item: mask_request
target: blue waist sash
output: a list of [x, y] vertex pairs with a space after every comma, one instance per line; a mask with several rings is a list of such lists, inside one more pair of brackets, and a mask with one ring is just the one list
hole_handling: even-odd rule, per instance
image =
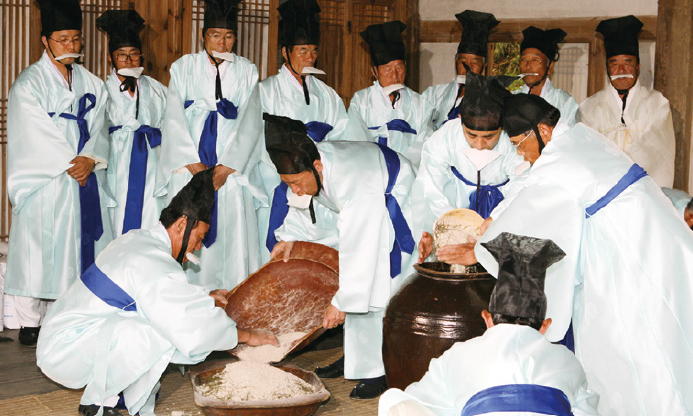
[[[160, 129], [145, 125], [141, 125], [134, 133], [129, 170], [127, 196], [122, 233], [124, 234], [133, 229], [137, 229], [141, 228], [143, 204], [147, 167], [148, 154], [147, 141], [152, 149], [161, 144], [161, 133]], [[114, 126], [109, 128], [109, 134], [119, 130], [123, 126]]]
[[550, 387], [531, 384], [515, 384], [492, 387], [481, 391], [470, 398], [463, 408], [460, 416], [474, 416], [494, 412], [528, 412], [559, 416], [572, 416], [571, 406], [567, 397], [561, 390]]
[[641, 167], [634, 163], [629, 169], [627, 173], [602, 197], [593, 204], [585, 209], [585, 217], [588, 218], [592, 216], [607, 205], [627, 188], [638, 180], [647, 175], [646, 171]]
[[[217, 142], [217, 134], [218, 114], [227, 119], [236, 119], [238, 115], [238, 108], [229, 100], [224, 98], [216, 102], [217, 107], [217, 111], [210, 111], [205, 123], [202, 131], [198, 148], [198, 154], [202, 163], [208, 167], [216, 166], [218, 161], [216, 152]], [[217, 218], [218, 196], [216, 191], [212, 212], [212, 216], [209, 230], [202, 243], [208, 248], [215, 242], [217, 235]], [[185, 100], [185, 108], [193, 104], [194, 100]]]
[[476, 211], [484, 218], [488, 218], [493, 209], [505, 198], [499, 189], [510, 181], [508, 179], [502, 183], [494, 185], [489, 184], [485, 185], [480, 185], [470, 181], [463, 177], [461, 173], [453, 166], [451, 166], [452, 173], [460, 180], [467, 185], [478, 187], [478, 189], [473, 191], [470, 196], [470, 204], [469, 208]]
[[400, 274], [401, 270], [402, 251], [412, 254], [416, 244], [406, 220], [396, 199], [391, 193], [396, 183], [400, 169], [400, 161], [396, 152], [381, 144], [377, 144], [383, 154], [386, 164], [388, 172], [388, 183], [385, 192], [385, 199], [386, 205], [395, 233], [395, 241], [392, 249], [390, 253], [390, 275], [393, 278]]
[[325, 139], [326, 135], [334, 129], [330, 124], [317, 121], [312, 121], [305, 124], [307, 130], [307, 134], [316, 142], [321, 142]]
[[94, 262], [80, 277], [87, 288], [95, 295], [109, 305], [125, 311], [137, 311], [136, 302], [132, 297], [100, 270]]
[[459, 117], [460, 113], [460, 111], [459, 106], [455, 106], [448, 114], [447, 116], [447, 120], [451, 120]]
[[[386, 123], [388, 131], [398, 131], [404, 133], [408, 133], [416, 135], [417, 131], [411, 127], [407, 121], [400, 119], [394, 119]], [[388, 145], [388, 137], [378, 136], [378, 144], [384, 146]], [[369, 127], [370, 130], [377, 130], [382, 126], [376, 126], [374, 127]]]
[[[79, 186], [80, 214], [81, 236], [81, 272], [84, 273], [90, 265], [94, 263], [95, 253], [94, 242], [100, 239], [103, 232], [103, 226], [101, 214], [101, 210], [97, 179], [95, 174], [92, 170], [85, 186]], [[79, 129], [80, 136], [78, 144], [78, 153], [82, 151], [86, 143], [90, 138], [89, 125], [85, 118], [86, 114], [95, 107], [96, 98], [94, 94], [87, 93], [80, 98], [77, 115], [62, 112], [59, 116], [66, 119], [76, 121]], [[52, 117], [55, 113], [48, 113]]]

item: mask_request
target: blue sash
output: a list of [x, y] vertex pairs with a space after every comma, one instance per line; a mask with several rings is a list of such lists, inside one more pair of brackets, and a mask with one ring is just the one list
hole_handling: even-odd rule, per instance
[[474, 416], [494, 412], [528, 412], [559, 416], [572, 416], [570, 403], [566, 395], [560, 390], [555, 388], [531, 384], [513, 384], [493, 387], [483, 390], [471, 397], [462, 410], [461, 416]]
[[[270, 253], [277, 242], [275, 235], [275, 231], [282, 225], [288, 213], [289, 207], [287, 203], [287, 194], [288, 186], [282, 181], [275, 189], [271, 205], [268, 234], [266, 240], [266, 245]], [[316, 142], [322, 142], [328, 133], [333, 130], [333, 127], [327, 123], [314, 121], [306, 123], [307, 134]]]
[[585, 209], [585, 217], [588, 218], [592, 216], [601, 209], [607, 205], [627, 188], [632, 184], [636, 182], [643, 177], [648, 175], [642, 167], [634, 163], [629, 169], [627, 173], [602, 197], [593, 204]]
[[110, 306], [127, 311], [137, 311], [136, 303], [134, 299], [99, 269], [94, 262], [81, 276], [81, 280], [90, 291]]
[[[81, 270], [83, 274], [90, 265], [94, 263], [95, 253], [94, 242], [98, 240], [103, 233], [103, 228], [97, 178], [93, 170], [89, 176], [85, 186], [79, 186], [80, 214], [81, 236]], [[62, 112], [59, 116], [69, 120], [73, 120], [77, 122], [78, 127], [80, 134], [78, 145], [78, 153], [81, 152], [86, 143], [90, 138], [89, 125], [85, 118], [86, 114], [95, 107], [96, 99], [95, 94], [87, 93], [80, 98], [77, 115]], [[48, 113], [52, 117], [55, 113]]]
[[[224, 98], [216, 102], [217, 107], [217, 111], [210, 111], [203, 128], [200, 139], [198, 149], [198, 154], [202, 163], [208, 167], [212, 167], [217, 165], [217, 156], [216, 152], [217, 140], [217, 132], [218, 114], [227, 119], [236, 119], [238, 115], [238, 108], [229, 100]], [[216, 191], [212, 212], [212, 216], [209, 230], [202, 243], [208, 248], [215, 242], [217, 235], [217, 218], [218, 194]], [[188, 108], [195, 100], [185, 100], [185, 108]]]
[[402, 251], [412, 255], [416, 244], [406, 220], [396, 199], [391, 193], [396, 183], [400, 169], [400, 161], [396, 152], [381, 144], [377, 144], [383, 154], [386, 164], [388, 172], [388, 183], [385, 192], [385, 197], [386, 205], [395, 233], [395, 241], [390, 256], [390, 275], [393, 278], [400, 274], [401, 268]]
[[460, 113], [460, 111], [459, 106], [455, 106], [448, 114], [447, 116], [447, 120], [451, 120], [459, 117]]
[[[400, 119], [394, 119], [386, 123], [388, 131], [399, 131], [404, 133], [408, 133], [416, 135], [417, 131], [410, 126], [407, 121]], [[388, 146], [388, 137], [378, 136], [378, 144], [384, 146]], [[374, 127], [369, 127], [369, 130], [377, 130], [382, 126], [376, 126]]]
[[[123, 235], [132, 229], [137, 229], [141, 228], [142, 215], [148, 156], [147, 141], [152, 149], [161, 144], [161, 133], [160, 129], [145, 125], [141, 125], [134, 133], [133, 145], [132, 147], [129, 171], [127, 196], [122, 233]], [[109, 135], [122, 128], [122, 126], [113, 126], [109, 128]]]
[[333, 127], [327, 123], [320, 122], [316, 121], [312, 121], [305, 124], [307, 130], [307, 134], [317, 143], [321, 142], [325, 139], [326, 135], [333, 130]]
[[[479, 186], [480, 196], [475, 189], [472, 193], [471, 192], [469, 209], [476, 210], [484, 219], [488, 218], [493, 209], [505, 198], [499, 189], [510, 181], [508, 178], [505, 182], [494, 185], [489, 184]], [[462, 175], [454, 166], [451, 166], [451, 170], [454, 175], [464, 183], [467, 185], [476, 187], [477, 184], [466, 179]], [[477, 198], [478, 200], [478, 209], [477, 206]]]

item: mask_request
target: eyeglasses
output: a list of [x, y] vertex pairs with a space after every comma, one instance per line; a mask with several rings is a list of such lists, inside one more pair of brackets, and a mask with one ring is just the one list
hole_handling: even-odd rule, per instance
[[79, 44], [83, 43], [83, 37], [81, 36], [77, 36], [71, 39], [67, 38], [62, 38], [58, 40], [51, 37], [48, 38], [52, 40], [55, 42], [60, 44], [65, 47], [69, 46], [68, 45], [76, 43]]
[[231, 33], [226, 33], [228, 34], [223, 35], [216, 33], [211, 33], [213, 34], [206, 33], [206, 37], [207, 35], [212, 41], [217, 42], [218, 42], [222, 40], [225, 42], [231, 42], [235, 40], [235, 34]]
[[513, 146], [517, 149], [518, 149], [521, 144], [526, 140], [534, 133], [533, 131], [529, 131], [523, 138], [522, 140], [516, 143], [512, 142], [511, 142]]
[[530, 58], [532, 59], [524, 58], [520, 58], [519, 63], [520, 61], [520, 65], [534, 67], [538, 67], [542, 65], [544, 61], [543, 59], [537, 58]]
[[141, 61], [140, 60], [142, 56], [143, 55], [139, 53], [135, 53], [127, 54], [121, 53], [123, 54], [119, 54], [115, 55], [115, 59], [119, 62], [123, 63], [127, 62], [128, 59], [133, 62]]

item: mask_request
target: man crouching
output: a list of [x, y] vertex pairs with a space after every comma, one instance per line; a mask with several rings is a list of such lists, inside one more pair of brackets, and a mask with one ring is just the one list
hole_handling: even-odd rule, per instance
[[188, 260], [186, 255], [198, 248], [209, 227], [214, 199], [213, 168], [197, 173], [163, 211], [158, 225], [148, 230], [133, 230], [113, 241], [97, 258], [95, 262], [55, 303], [46, 316], [37, 347], [37, 364], [49, 378], [69, 388], [85, 388], [78, 411], [84, 416], [121, 414], [114, 408], [121, 391], [130, 414], [153, 415], [155, 396], [160, 386], [159, 379], [169, 363], [194, 364], [202, 362], [211, 351], [233, 349], [239, 342], [253, 345], [278, 344], [276, 337], [269, 332], [240, 329], [215, 302], [224, 305], [223, 291], [205, 292], [203, 288], [189, 283], [181, 265]]

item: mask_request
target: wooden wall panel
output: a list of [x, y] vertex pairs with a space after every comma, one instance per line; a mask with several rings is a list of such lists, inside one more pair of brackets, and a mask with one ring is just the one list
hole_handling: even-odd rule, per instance
[[676, 148], [675, 175], [674, 187], [679, 189], [686, 190], [689, 194], [693, 194], [693, 169], [692, 165], [693, 153], [692, 139], [693, 131], [693, 0], [659, 0], [654, 86], [669, 99], [671, 107], [677, 144]]

